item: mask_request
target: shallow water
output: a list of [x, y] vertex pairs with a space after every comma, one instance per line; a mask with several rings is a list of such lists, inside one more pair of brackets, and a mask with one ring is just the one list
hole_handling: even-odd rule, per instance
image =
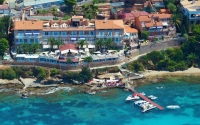
[[[135, 89], [139, 92], [145, 92], [147, 96], [151, 94], [159, 97], [155, 101], [166, 109], [163, 110], [155, 109], [149, 112], [143, 113], [141, 112], [140, 108], [133, 105], [133, 102], [125, 102], [125, 98], [132, 92], [125, 92], [119, 89], [112, 89], [107, 92], [103, 93], [99, 93], [95, 95], [80, 94], [70, 94], [65, 91], [60, 91], [53, 94], [48, 95], [31, 97], [27, 99], [22, 99], [17, 95], [13, 93], [4, 93], [6, 92], [0, 94], [0, 110], [1, 118], [0, 116], [1, 125], [22, 125], [26, 124], [35, 125], [73, 125], [71, 124], [80, 125], [102, 125], [170, 125], [194, 125], [200, 124], [200, 110], [199, 106], [200, 102], [200, 84], [184, 83], [186, 82], [174, 83], [170, 82], [170, 83], [165, 82], [165, 83], [154, 84], [150, 84], [143, 86], [138, 87]], [[182, 108], [173, 110], [167, 109], [166, 108], [167, 105], [178, 105]], [[155, 88], [158, 86], [161, 86], [165, 88], [159, 90]]]

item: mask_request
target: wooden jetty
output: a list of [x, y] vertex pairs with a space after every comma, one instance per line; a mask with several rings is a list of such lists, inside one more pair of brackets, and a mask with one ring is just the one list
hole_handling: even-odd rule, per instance
[[158, 108], [158, 109], [163, 110], [164, 108], [151, 100], [145, 96], [139, 93], [133, 89], [129, 89], [140, 97], [144, 99], [146, 101], [147, 101]]

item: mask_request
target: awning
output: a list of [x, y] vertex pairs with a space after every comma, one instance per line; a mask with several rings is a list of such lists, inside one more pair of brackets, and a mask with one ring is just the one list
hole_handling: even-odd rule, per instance
[[31, 33], [24, 33], [27, 34], [33, 34]]
[[164, 28], [162, 26], [158, 26], [157, 28]]
[[71, 38], [71, 40], [76, 40], [76, 38]]
[[163, 26], [168, 26], [168, 23], [166, 22], [162, 22]]
[[36, 34], [36, 35], [41, 33], [34, 33], [32, 34]]
[[156, 27], [151, 27], [148, 29], [156, 29]]
[[88, 45], [88, 48], [95, 48], [95, 45]]
[[78, 40], [85, 40], [85, 38], [81, 38]]

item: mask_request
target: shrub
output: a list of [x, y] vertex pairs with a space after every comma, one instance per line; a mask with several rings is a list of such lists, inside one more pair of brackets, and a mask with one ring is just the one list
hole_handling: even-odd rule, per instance
[[51, 71], [51, 76], [55, 76], [58, 72], [56, 68], [53, 68]]
[[41, 79], [42, 80], [46, 78], [47, 76], [46, 72], [45, 72], [44, 68], [40, 67], [39, 69], [38, 76], [37, 74], [38, 79]]
[[3, 77], [4, 79], [8, 79], [11, 80], [16, 78], [17, 76], [15, 72], [12, 68], [8, 68], [4, 70], [3, 73]]

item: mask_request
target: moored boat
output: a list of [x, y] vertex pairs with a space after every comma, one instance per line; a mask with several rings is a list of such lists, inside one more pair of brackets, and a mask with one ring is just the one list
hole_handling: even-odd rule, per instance
[[149, 95], [148, 98], [152, 100], [153, 100], [157, 99], [157, 97], [153, 95]]
[[135, 100], [140, 99], [140, 97], [136, 94], [131, 94], [133, 95], [129, 95], [126, 99], [126, 101]]
[[178, 105], [170, 105], [166, 107], [169, 109], [179, 109], [181, 107]]

